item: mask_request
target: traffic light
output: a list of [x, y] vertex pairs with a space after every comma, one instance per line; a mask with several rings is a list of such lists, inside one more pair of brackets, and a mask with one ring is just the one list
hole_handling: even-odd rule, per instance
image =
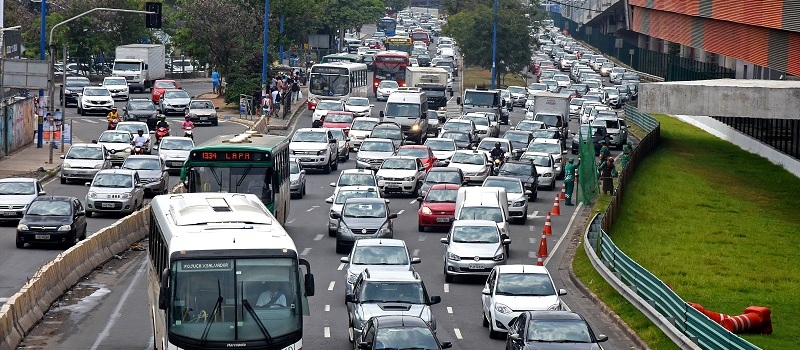
[[146, 11], [150, 12], [154, 12], [156, 14], [146, 14], [146, 28], [162, 28], [162, 3], [158, 2], [146, 2]]

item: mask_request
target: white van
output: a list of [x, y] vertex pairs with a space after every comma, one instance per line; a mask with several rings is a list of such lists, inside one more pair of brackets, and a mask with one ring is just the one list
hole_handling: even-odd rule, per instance
[[498, 187], [460, 187], [457, 195], [455, 213], [455, 220], [464, 219], [487, 220], [495, 221], [502, 234], [510, 235], [508, 226], [509, 214], [507, 194], [504, 188]]
[[[421, 145], [425, 140], [427, 133], [428, 122], [427, 117], [428, 104], [426, 94], [420, 91], [400, 91], [392, 93], [388, 98], [384, 111], [380, 111], [381, 122], [394, 122], [400, 125], [407, 139]], [[420, 89], [415, 87], [412, 89]]]

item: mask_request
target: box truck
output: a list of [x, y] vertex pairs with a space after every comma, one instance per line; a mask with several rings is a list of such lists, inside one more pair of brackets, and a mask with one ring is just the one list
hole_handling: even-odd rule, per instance
[[131, 90], [144, 92], [152, 87], [154, 81], [165, 78], [165, 49], [164, 45], [152, 44], [131, 44], [116, 47], [116, 56], [112, 71], [112, 76], [124, 77], [129, 85]]

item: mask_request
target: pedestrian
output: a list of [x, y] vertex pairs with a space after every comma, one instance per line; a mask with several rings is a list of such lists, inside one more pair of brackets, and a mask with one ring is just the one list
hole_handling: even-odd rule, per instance
[[613, 157], [608, 157], [605, 161], [600, 164], [598, 168], [599, 178], [602, 184], [602, 190], [604, 194], [613, 194], [613, 178], [617, 177], [618, 173], [615, 166]]
[[574, 189], [576, 167], [574, 163], [574, 159], [571, 157], [569, 157], [568, 162], [564, 169], [564, 177], [563, 179], [565, 187], [565, 205], [572, 206], [572, 197]]
[[218, 94], [220, 93], [220, 77], [219, 72], [214, 69], [211, 74], [212, 80], [212, 88], [213, 93]]
[[292, 79], [291, 89], [292, 93], [292, 99], [293, 97], [292, 103], [299, 101], [300, 86], [299, 85], [299, 78], [300, 77], [296, 76]]
[[622, 150], [623, 154], [622, 153], [621, 161], [622, 169], [626, 169], [625, 168], [630, 159], [631, 154], [633, 150], [632, 146], [634, 142], [630, 141], [626, 141], [628, 142], [623, 146]]
[[279, 112], [281, 107], [280, 102], [280, 93], [277, 89], [271, 92], [272, 109], [272, 113], [277, 116], [279, 116]]
[[600, 142], [601, 148], [599, 152], [599, 158], [598, 165], [601, 165], [605, 160], [607, 158], [610, 156], [608, 147], [605, 140], [601, 140]]
[[269, 91], [267, 91], [267, 96], [262, 97], [261, 100], [261, 107], [263, 112], [263, 116], [271, 116], [272, 112], [272, 100], [269, 94]]

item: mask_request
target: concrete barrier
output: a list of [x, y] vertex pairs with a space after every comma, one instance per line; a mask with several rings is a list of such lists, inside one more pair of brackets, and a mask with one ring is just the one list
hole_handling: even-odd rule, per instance
[[40, 268], [28, 282], [0, 308], [0, 350], [14, 350], [26, 334], [39, 322], [55, 300], [95, 268], [114, 256], [128, 249], [131, 244], [143, 238], [147, 235], [150, 209], [149, 205], [143, 209], [121, 219], [68, 249], [53, 260]]

